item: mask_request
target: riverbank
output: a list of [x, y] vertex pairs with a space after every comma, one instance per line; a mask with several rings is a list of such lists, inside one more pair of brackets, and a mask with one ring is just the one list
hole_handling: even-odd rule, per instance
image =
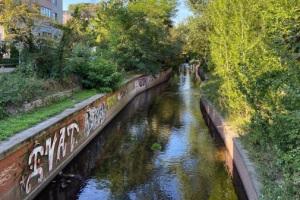
[[[215, 105], [216, 101], [212, 104], [211, 100], [215, 100], [218, 93], [218, 79], [212, 76], [208, 75], [210, 79], [202, 80], [200, 92], [201, 92], [200, 106], [205, 118], [207, 123], [211, 122], [213, 127], [219, 134], [228, 150], [240, 177], [247, 195], [250, 200], [255, 200], [259, 199], [262, 195], [262, 186], [258, 172], [256, 164], [249, 158], [249, 152], [242, 143], [238, 130], [231, 125], [231, 121], [235, 125], [242, 120], [237, 119], [233, 121], [227, 120], [225, 121], [224, 117], [218, 110], [222, 109]], [[233, 163], [227, 163], [227, 168], [233, 179], [234, 174], [232, 170]], [[210, 85], [203, 92], [203, 85], [208, 84]], [[194, 70], [199, 73], [198, 66], [194, 66]], [[208, 126], [212, 126], [209, 123]], [[226, 109], [224, 110], [228, 113]]]
[[[237, 133], [232, 130], [229, 124], [225, 122], [223, 118], [216, 110], [210, 102], [202, 95], [200, 100], [200, 104], [202, 109], [202, 112], [206, 112], [209, 119], [206, 119], [206, 121], [210, 120], [222, 139], [229, 152], [232, 159], [240, 177], [249, 200], [256, 200], [260, 198], [261, 194], [261, 184], [258, 179], [258, 175], [256, 171], [254, 163], [248, 158], [248, 151], [244, 147], [241, 142]], [[233, 167], [233, 163], [227, 163], [227, 167], [233, 179], [234, 178]]]
[[133, 98], [138, 94], [168, 79], [172, 72], [172, 68], [157, 74], [157, 79], [150, 76], [142, 76], [131, 78], [120, 90], [107, 94], [98, 94], [84, 101], [77, 104], [72, 108], [67, 109], [67, 110], [9, 138], [8, 140], [0, 142], [0, 170], [2, 168], [0, 180], [0, 193], [1, 199], [31, 199], [40, 192], [43, 187], [45, 186], [77, 155], [118, 112]]

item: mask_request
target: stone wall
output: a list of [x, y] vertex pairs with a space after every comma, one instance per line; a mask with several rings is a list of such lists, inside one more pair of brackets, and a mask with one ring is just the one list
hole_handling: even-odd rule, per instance
[[[228, 169], [231, 176], [234, 176], [233, 165], [235, 165], [249, 200], [257, 200], [261, 195], [260, 191], [261, 187], [261, 183], [258, 181], [256, 172], [254, 164], [250, 161], [247, 155], [247, 151], [243, 147], [239, 139], [238, 134], [231, 130], [230, 125], [226, 124], [221, 116], [214, 108], [211, 103], [202, 96], [200, 100], [201, 107], [203, 107], [205, 112], [206, 112], [223, 141], [232, 159], [228, 159], [226, 163]], [[233, 164], [231, 160], [233, 160]], [[231, 177], [234, 178], [236, 177]]]
[[61, 171], [105, 126], [130, 101], [138, 94], [168, 79], [171, 75], [173, 69], [169, 69], [158, 74], [156, 78], [149, 76], [142, 76], [136, 77], [130, 80], [119, 90], [113, 93], [107, 94], [98, 94], [76, 105], [74, 108], [66, 110], [60, 114], [49, 119], [33, 127], [19, 133], [10, 138], [9, 141], [0, 141], [0, 199], [14, 200], [23, 199], [32, 199]]

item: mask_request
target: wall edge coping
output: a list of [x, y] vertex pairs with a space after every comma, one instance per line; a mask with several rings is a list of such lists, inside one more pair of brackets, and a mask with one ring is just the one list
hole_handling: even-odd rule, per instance
[[[73, 114], [87, 106], [95, 101], [99, 100], [104, 97], [111, 94], [112, 93], [99, 93], [95, 95], [76, 104], [72, 108], [68, 108], [64, 110], [60, 113], [53, 116], [35, 125], [17, 133], [12, 136], [11, 136], [6, 140], [0, 141], [0, 160], [2, 160], [9, 155], [25, 146], [36, 138], [46, 130], [50, 128], [53, 125], [64, 119], [68, 116]], [[131, 81], [135, 79], [144, 76], [142, 75], [135, 75], [135, 76], [128, 78], [122, 82], [122, 85], [125, 85]]]

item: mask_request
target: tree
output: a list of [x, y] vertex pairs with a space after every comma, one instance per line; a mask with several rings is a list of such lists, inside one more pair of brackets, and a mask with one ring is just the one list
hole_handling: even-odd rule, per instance
[[[300, 150], [298, 142], [300, 138], [299, 130], [300, 110], [299, 98], [300, 94], [299, 61], [299, 16], [298, 1], [292, 1], [264, 0], [260, 1], [250, 0], [215, 0], [207, 3], [205, 12], [200, 14], [206, 15], [211, 27], [208, 32], [210, 56], [210, 62], [215, 65], [214, 73], [221, 78], [220, 95], [218, 99], [223, 108], [227, 108], [227, 119], [246, 119], [244, 125], [247, 136], [243, 137], [256, 148], [264, 152], [269, 151], [273, 158], [265, 161], [272, 163], [276, 170], [268, 168], [265, 172], [270, 180], [264, 180], [263, 185], [269, 187], [265, 191], [264, 198], [273, 199], [280, 197], [284, 199], [298, 199], [300, 195], [300, 185], [299, 170]], [[278, 172], [284, 174], [280, 180], [276, 180]]]
[[0, 59], [2, 59], [4, 54], [8, 53], [8, 50], [6, 42], [2, 41], [1, 43], [0, 41]]
[[[62, 25], [58, 25], [59, 29], [62, 30], [62, 36], [58, 45], [57, 52], [57, 57], [53, 73], [57, 77], [64, 78], [74, 71], [73, 63], [68, 62], [71, 59], [76, 59], [77, 54], [73, 52], [78, 44], [83, 44], [89, 48], [91, 48], [96, 45], [95, 41], [95, 37], [91, 31], [91, 20], [96, 8], [94, 4], [86, 4], [71, 4], [69, 8], [73, 10], [72, 19], [68, 20], [66, 24]], [[87, 63], [84, 64], [87, 65]]]
[[24, 1], [19, 0], [15, 1], [11, 0], [4, 0], [1, 2], [0, 17], [0, 25], [4, 26], [6, 34], [7, 40], [11, 41], [11, 42], [15, 43], [19, 42], [23, 44], [24, 48], [27, 48], [30, 53], [33, 53], [37, 51], [37, 47], [35, 43], [34, 30], [36, 27], [41, 26], [42, 23], [49, 23], [48, 17], [41, 16], [40, 11], [40, 6], [28, 0]]
[[169, 31], [172, 26], [171, 18], [175, 12], [176, 2], [172, 0], [150, 1], [151, 0], [145, 2], [139, 1], [128, 2], [124, 3], [120, 1], [116, 1], [100, 2], [98, 5], [99, 9], [96, 14], [95, 18], [92, 22], [94, 30], [97, 36], [97, 40], [100, 44], [100, 54], [108, 59], [111, 59], [118, 64], [120, 68], [124, 68], [127, 72], [133, 70], [149, 74], [150, 73], [156, 73], [160, 70], [162, 66], [161, 64], [167, 56], [167, 49], [170, 45], [169, 35]]

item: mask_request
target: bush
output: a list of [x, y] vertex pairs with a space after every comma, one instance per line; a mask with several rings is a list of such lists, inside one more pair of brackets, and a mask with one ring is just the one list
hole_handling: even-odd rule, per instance
[[43, 94], [43, 91], [41, 86], [43, 85], [43, 81], [39, 80], [34, 76], [29, 76], [22, 74], [24, 73], [14, 72], [16, 73], [11, 73], [3, 74], [1, 78], [0, 79], [0, 105], [6, 105], [7, 103], [11, 103], [15, 105], [18, 105], [24, 102], [34, 98]]
[[118, 89], [121, 85], [122, 75], [122, 71], [118, 71], [118, 69], [117, 64], [109, 60], [107, 60], [101, 57], [98, 57], [89, 63], [87, 78], [83, 80], [83, 85], [88, 88], [95, 88], [99, 90], [101, 92], [111, 92]]
[[8, 116], [8, 114], [5, 108], [3, 108], [0, 104], [0, 120], [1, 120]]

